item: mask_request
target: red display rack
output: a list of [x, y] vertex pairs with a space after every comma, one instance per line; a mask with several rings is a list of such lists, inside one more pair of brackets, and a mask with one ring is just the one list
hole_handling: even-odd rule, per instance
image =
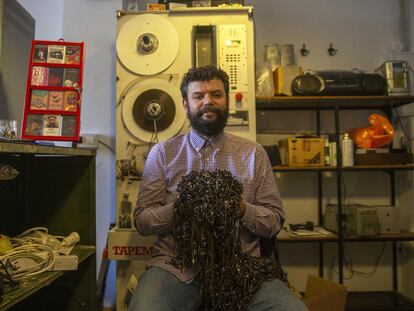
[[77, 142], [79, 138], [82, 91], [84, 55], [84, 42], [49, 41], [33, 40], [32, 43], [30, 61], [28, 71], [25, 102], [21, 133], [21, 139], [61, 141], [72, 141]]

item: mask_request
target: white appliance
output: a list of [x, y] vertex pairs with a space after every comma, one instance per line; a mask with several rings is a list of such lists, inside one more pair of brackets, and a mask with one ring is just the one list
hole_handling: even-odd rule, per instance
[[230, 115], [225, 131], [253, 140], [256, 138], [255, 91], [253, 7], [224, 8], [212, 7], [183, 8], [160, 12], [136, 12], [118, 11], [116, 47], [117, 58], [116, 63], [116, 154], [117, 176], [116, 189], [117, 227], [110, 231], [108, 242], [109, 258], [117, 261], [117, 310], [127, 310], [128, 290], [131, 273], [138, 277], [151, 253], [154, 237], [141, 237], [133, 227], [132, 212], [137, 199], [140, 175], [144, 166], [146, 156], [152, 144], [170, 138], [189, 129], [182, 103], [180, 85], [183, 74], [191, 67], [212, 64], [216, 64], [229, 74], [230, 82]]

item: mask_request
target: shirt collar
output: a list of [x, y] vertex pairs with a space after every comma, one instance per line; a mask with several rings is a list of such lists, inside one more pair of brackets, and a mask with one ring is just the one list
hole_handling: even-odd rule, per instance
[[224, 139], [225, 135], [224, 132], [221, 133], [216, 136], [207, 138], [202, 136], [195, 131], [195, 130], [191, 129], [189, 137], [190, 137], [190, 140], [191, 144], [196, 151], [199, 152], [202, 147], [207, 143], [210, 143], [213, 148], [217, 151], [221, 150], [223, 148], [224, 144]]

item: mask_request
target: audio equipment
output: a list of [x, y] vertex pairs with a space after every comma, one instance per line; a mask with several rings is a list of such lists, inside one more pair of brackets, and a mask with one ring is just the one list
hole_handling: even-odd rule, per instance
[[[343, 205], [343, 213], [345, 218], [344, 231], [345, 234], [351, 234], [359, 236], [367, 236], [381, 234], [400, 234], [400, 217], [399, 208], [396, 206], [388, 206], [376, 205], [372, 206], [356, 205]], [[338, 232], [337, 216], [338, 212], [338, 206], [335, 204], [327, 204], [324, 213], [324, 226], [325, 228], [334, 232]]]
[[401, 233], [400, 226], [400, 217], [399, 208], [396, 206], [377, 206], [377, 211], [379, 226], [379, 233], [382, 234], [399, 234]]
[[304, 230], [313, 231], [314, 229], [314, 223], [311, 221], [306, 221], [305, 223], [293, 224], [289, 224], [289, 228], [291, 231]]
[[410, 84], [409, 73], [410, 65], [406, 61], [400, 60], [391, 60], [385, 62], [382, 66], [382, 71], [386, 78], [388, 86], [388, 95], [410, 95]]
[[387, 84], [385, 78], [378, 74], [369, 74], [352, 71], [318, 71], [314, 73], [309, 73], [295, 77], [292, 82], [292, 91], [293, 95], [310, 96], [314, 95], [327, 96], [331, 95], [334, 96], [339, 95], [343, 96], [364, 95], [384, 95], [387, 91]]

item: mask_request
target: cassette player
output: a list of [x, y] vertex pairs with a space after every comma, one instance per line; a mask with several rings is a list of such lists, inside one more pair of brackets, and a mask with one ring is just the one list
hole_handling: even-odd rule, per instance
[[295, 77], [292, 82], [292, 95], [313, 96], [311, 95], [328, 96], [330, 95], [337, 96], [380, 95], [386, 94], [387, 90], [387, 84], [385, 78], [378, 74], [365, 73], [354, 71], [331, 70], [333, 71], [318, 71]]

